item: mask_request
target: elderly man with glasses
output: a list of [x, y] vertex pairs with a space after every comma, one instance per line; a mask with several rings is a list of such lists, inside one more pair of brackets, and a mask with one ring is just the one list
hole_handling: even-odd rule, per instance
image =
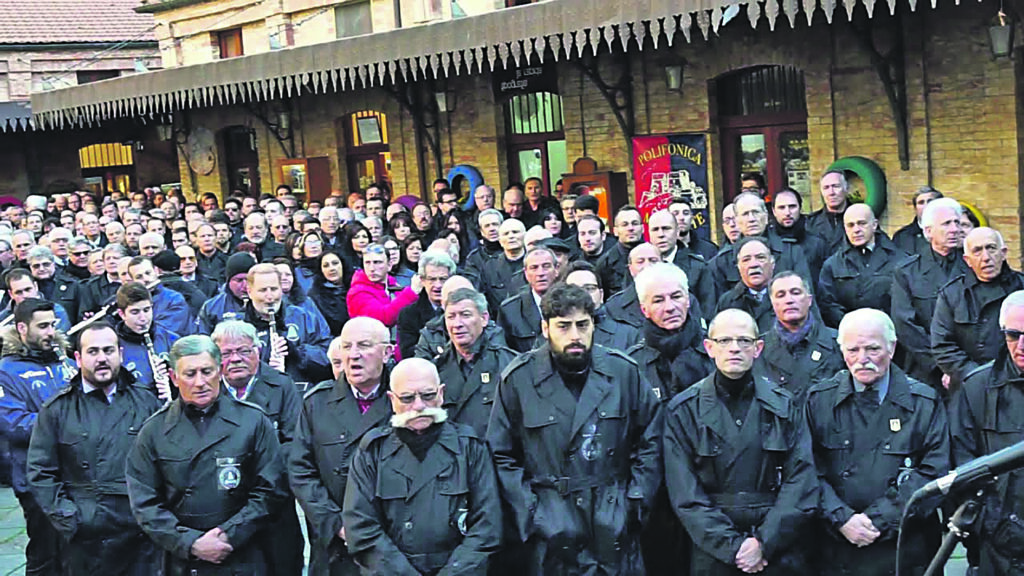
[[36, 280], [41, 298], [58, 303], [68, 314], [71, 319], [78, 318], [79, 280], [66, 274], [56, 266], [53, 252], [45, 246], [35, 246], [29, 251], [27, 260], [32, 277]]

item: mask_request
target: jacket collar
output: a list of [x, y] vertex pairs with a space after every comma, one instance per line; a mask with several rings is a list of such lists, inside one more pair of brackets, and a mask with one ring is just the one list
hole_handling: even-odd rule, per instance
[[[907, 374], [892, 362], [889, 369], [889, 389], [883, 402], [891, 402], [909, 411], [913, 411], [914, 405], [910, 391], [910, 385]], [[855, 394], [852, 375], [848, 370], [842, 370], [836, 376], [839, 382], [839, 389], [833, 404], [833, 409]]]

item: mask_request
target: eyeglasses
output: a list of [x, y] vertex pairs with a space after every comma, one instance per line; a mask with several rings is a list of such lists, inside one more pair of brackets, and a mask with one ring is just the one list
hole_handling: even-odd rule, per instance
[[45, 262], [40, 262], [30, 263], [30, 268], [32, 269], [49, 268], [54, 266], [54, 262], [47, 262], [43, 261]]
[[255, 352], [255, 348], [242, 348], [244, 349], [232, 350], [222, 350], [221, 352], [222, 358], [226, 359], [236, 355], [244, 359], [248, 359], [252, 357]]
[[429, 403], [435, 400], [439, 392], [438, 390], [433, 390], [431, 391], [423, 391], [415, 393], [400, 395], [396, 395], [397, 399], [404, 405], [410, 405], [414, 403], [417, 396], [425, 403]]
[[77, 257], [82, 257], [87, 256], [90, 252], [90, 250], [84, 250], [82, 251], [75, 251], [71, 252], [71, 255]]
[[730, 347], [735, 344], [742, 349], [748, 349], [754, 346], [757, 341], [755, 338], [747, 337], [726, 337], [724, 338], [711, 338], [711, 341], [720, 346], [726, 347]]
[[1001, 331], [1005, 338], [1008, 343], [1014, 343], [1019, 342], [1020, 338], [1024, 335], [1024, 331], [1017, 330], [1011, 329], [1002, 329]]

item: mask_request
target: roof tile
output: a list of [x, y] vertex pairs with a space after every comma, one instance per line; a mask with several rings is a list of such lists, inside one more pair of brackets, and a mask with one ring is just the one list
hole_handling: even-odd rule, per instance
[[136, 13], [133, 9], [139, 5], [139, 0], [0, 0], [0, 44], [87, 43], [133, 41], [155, 41], [153, 15]]

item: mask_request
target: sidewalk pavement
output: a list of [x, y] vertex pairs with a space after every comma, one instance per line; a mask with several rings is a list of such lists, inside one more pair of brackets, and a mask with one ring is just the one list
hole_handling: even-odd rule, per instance
[[[23, 576], [25, 563], [24, 551], [27, 540], [24, 525], [24, 518], [17, 500], [10, 488], [2, 487], [0, 491], [0, 576]], [[966, 569], [966, 562], [963, 548], [958, 546], [953, 558], [947, 565], [945, 572], [946, 576], [963, 576]], [[309, 554], [307, 545], [306, 554], [307, 559]], [[303, 530], [306, 522], [302, 522]]]

